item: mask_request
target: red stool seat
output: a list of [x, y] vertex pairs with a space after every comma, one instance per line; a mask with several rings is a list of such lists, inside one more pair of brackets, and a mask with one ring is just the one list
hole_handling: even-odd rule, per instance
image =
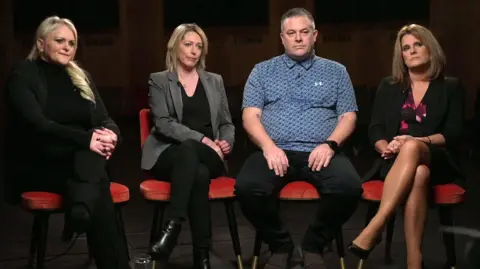
[[[457, 204], [463, 202], [465, 197], [465, 190], [456, 184], [452, 183], [447, 184], [443, 184], [434, 186], [434, 200], [435, 204]], [[368, 181], [362, 184], [363, 190], [362, 198], [366, 200], [373, 201], [380, 201], [382, 196], [383, 188], [383, 181], [379, 180], [371, 180], [373, 181]]]
[[123, 203], [129, 201], [130, 196], [129, 189], [128, 187], [122, 184], [114, 182], [111, 182], [110, 186], [110, 190], [112, 198], [114, 203]]
[[56, 210], [62, 208], [62, 196], [58, 194], [54, 193], [46, 192], [24, 192], [21, 196], [21, 203], [24, 208], [28, 210]]
[[316, 200], [320, 198], [320, 196], [317, 191], [315, 187], [309, 183], [304, 181], [295, 181], [297, 182], [292, 182], [287, 184], [280, 192], [280, 196], [279, 194], [280, 199], [289, 200]]
[[[146, 200], [157, 201], [168, 201], [170, 198], [171, 190], [171, 186], [169, 182], [162, 181], [153, 179], [143, 181], [140, 185], [140, 191]], [[231, 178], [227, 177], [219, 177], [211, 180], [209, 194], [209, 199], [218, 199], [231, 198], [235, 197], [234, 192], [235, 180]]]
[[[24, 208], [28, 210], [57, 210], [62, 208], [63, 204], [63, 199], [61, 195], [55, 193], [47, 192], [33, 192], [26, 192], [22, 193], [21, 198], [21, 203]], [[129, 200], [129, 189], [124, 185], [118, 183], [112, 182], [110, 186], [110, 189], [114, 204], [115, 203], [121, 203], [125, 202]]]

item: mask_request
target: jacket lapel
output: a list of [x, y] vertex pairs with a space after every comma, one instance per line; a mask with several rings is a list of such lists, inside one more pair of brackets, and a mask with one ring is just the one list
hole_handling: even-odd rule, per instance
[[[212, 81], [210, 77], [203, 71], [198, 70], [198, 72], [200, 80], [204, 88], [208, 101], [210, 109], [211, 119], [213, 131], [214, 130], [216, 129], [217, 123], [217, 109], [218, 107], [217, 96], [214, 91], [215, 91], [215, 89]], [[215, 135], [215, 130], [214, 132]]]
[[392, 120], [390, 120], [386, 123], [390, 126], [386, 128], [388, 133], [392, 134], [392, 138], [397, 133], [400, 126], [401, 116], [401, 110], [406, 98], [406, 95], [407, 91], [402, 89], [399, 85], [400, 84], [397, 84], [392, 87], [395, 87], [392, 92], [392, 98], [393, 100], [390, 112], [390, 115], [387, 116]]
[[182, 90], [179, 84], [178, 76], [176, 72], [170, 72], [168, 73], [169, 83], [169, 87], [170, 93], [172, 97], [174, 108], [178, 118], [178, 121], [181, 122], [183, 117], [183, 104], [181, 90]]

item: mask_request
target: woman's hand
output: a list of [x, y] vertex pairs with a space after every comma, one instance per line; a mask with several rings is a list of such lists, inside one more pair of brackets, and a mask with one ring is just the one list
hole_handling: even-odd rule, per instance
[[207, 137], [203, 137], [201, 141], [204, 144], [212, 148], [219, 156], [223, 161], [224, 159], [224, 153], [223, 153], [221, 148], [213, 141]]
[[90, 150], [102, 156], [106, 157], [107, 161], [111, 156], [115, 148], [116, 142], [116, 134], [115, 137], [114, 137], [95, 130], [92, 135], [91, 141], [90, 144]]
[[230, 145], [229, 144], [226, 140], [215, 140], [214, 143], [218, 146], [219, 146], [223, 154], [224, 155], [228, 155], [230, 153], [231, 149]]

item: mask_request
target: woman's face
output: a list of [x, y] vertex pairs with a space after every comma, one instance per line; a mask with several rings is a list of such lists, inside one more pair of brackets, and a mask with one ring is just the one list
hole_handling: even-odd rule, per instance
[[413, 35], [407, 34], [402, 37], [401, 42], [402, 53], [403, 59], [405, 64], [409, 69], [414, 68], [428, 64], [430, 61], [430, 55], [427, 49], [421, 41]]
[[77, 46], [75, 36], [72, 30], [65, 25], [61, 25], [54, 31], [49, 34], [43, 39], [37, 39], [37, 46], [41, 53], [41, 58], [49, 62], [61, 65], [67, 65], [73, 58], [75, 54]]
[[178, 53], [177, 57], [180, 64], [185, 67], [189, 69], [196, 67], [199, 61], [202, 54], [203, 47], [203, 43], [201, 37], [195, 32], [191, 31], [186, 33], [183, 39], [180, 41], [179, 46]]

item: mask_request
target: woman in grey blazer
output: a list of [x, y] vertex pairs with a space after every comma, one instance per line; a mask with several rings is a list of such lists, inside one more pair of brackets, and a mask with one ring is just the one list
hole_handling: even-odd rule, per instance
[[157, 242], [148, 250], [154, 259], [166, 261], [176, 244], [182, 222], [189, 218], [192, 234], [195, 268], [210, 268], [209, 255], [211, 236], [210, 207], [208, 197], [210, 179], [221, 175], [225, 172], [224, 159], [231, 151], [234, 141], [234, 127], [232, 123], [222, 78], [220, 75], [204, 71], [208, 45], [208, 40], [202, 29], [195, 24], [182, 24], [175, 29], [168, 43], [166, 62], [167, 71], [150, 74], [149, 83], [149, 105], [151, 109], [153, 126], [151, 132], [144, 145], [142, 155], [142, 168], [152, 173], [155, 178], [171, 181], [171, 196], [167, 214], [167, 220]]

